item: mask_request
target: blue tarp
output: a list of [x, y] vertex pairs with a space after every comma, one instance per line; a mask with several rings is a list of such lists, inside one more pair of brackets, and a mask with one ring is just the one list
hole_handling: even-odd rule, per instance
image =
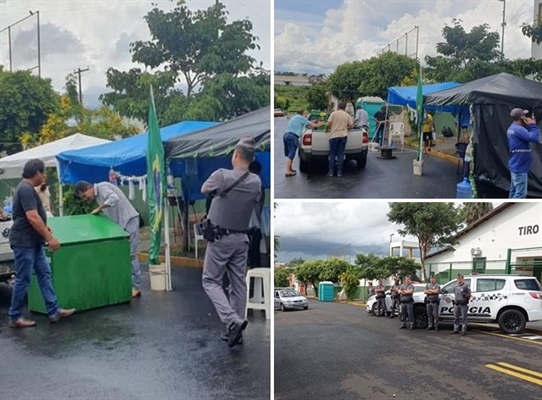
[[[57, 157], [60, 167], [60, 178], [62, 183], [73, 184], [80, 180], [85, 180], [92, 183], [107, 181], [111, 167], [121, 174], [127, 176], [142, 176], [146, 174], [147, 168], [146, 164], [147, 132], [139, 135], [113, 142], [78, 150], [72, 150], [60, 153]], [[161, 137], [163, 142], [174, 137], [205, 129], [218, 124], [214, 122], [184, 121], [160, 129]]]
[[[404, 106], [408, 105], [412, 108], [416, 108], [417, 86], [411, 86], [407, 87], [392, 87], [388, 88], [388, 93], [387, 102], [390, 104], [402, 105]], [[460, 114], [461, 122], [461, 126], [468, 126], [470, 122], [470, 116], [468, 106], [446, 106], [424, 105], [424, 109], [435, 111], [446, 112], [452, 113], [456, 117]], [[422, 86], [422, 91], [424, 98], [431, 93], [449, 89], [460, 86], [462, 84], [455, 82], [443, 82], [445, 83], [431, 84]]]

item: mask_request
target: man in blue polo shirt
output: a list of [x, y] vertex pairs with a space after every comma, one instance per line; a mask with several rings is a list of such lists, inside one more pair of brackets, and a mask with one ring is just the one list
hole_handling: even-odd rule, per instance
[[527, 198], [528, 176], [532, 160], [531, 153], [532, 151], [529, 142], [540, 143], [540, 133], [534, 118], [529, 118], [525, 116], [529, 111], [520, 108], [516, 108], [511, 111], [510, 116], [514, 119], [507, 131], [507, 135], [509, 147], [509, 162], [508, 164], [511, 175], [509, 198]]
[[322, 126], [324, 122], [311, 122], [305, 117], [303, 109], [298, 109], [296, 115], [289, 120], [283, 137], [284, 147], [284, 152], [286, 159], [286, 169], [285, 174], [287, 177], [296, 175], [296, 171], [292, 167], [293, 161], [295, 157], [295, 154], [299, 145], [299, 140], [304, 130], [305, 126], [309, 126], [312, 128], [316, 128]]

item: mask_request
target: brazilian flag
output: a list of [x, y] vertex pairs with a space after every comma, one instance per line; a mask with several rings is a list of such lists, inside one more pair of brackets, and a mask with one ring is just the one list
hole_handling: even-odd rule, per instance
[[164, 149], [160, 134], [156, 112], [152, 87], [151, 85], [150, 92], [150, 104], [148, 118], [148, 134], [147, 157], [147, 193], [150, 221], [150, 237], [149, 264], [155, 265], [159, 265], [159, 254], [161, 239], [161, 229], [164, 212], [165, 203], [164, 199], [166, 190], [166, 181], [164, 157]]

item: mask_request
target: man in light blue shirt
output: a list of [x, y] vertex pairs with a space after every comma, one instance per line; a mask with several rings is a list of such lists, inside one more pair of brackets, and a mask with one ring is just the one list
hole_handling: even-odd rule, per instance
[[131, 263], [132, 267], [132, 298], [141, 296], [140, 287], [140, 266], [137, 254], [139, 227], [139, 214], [119, 187], [108, 182], [102, 182], [93, 185], [85, 181], [78, 181], [75, 186], [75, 191], [77, 196], [84, 200], [98, 202], [98, 207], [93, 210], [90, 214], [99, 214], [103, 211], [106, 215], [129, 234]]
[[292, 169], [293, 160], [299, 144], [299, 140], [306, 126], [310, 126], [312, 128], [316, 128], [323, 125], [323, 122], [311, 122], [305, 117], [303, 109], [298, 109], [296, 115], [289, 120], [283, 138], [284, 148], [284, 152], [286, 159], [286, 167], [285, 176], [296, 176], [296, 171]]

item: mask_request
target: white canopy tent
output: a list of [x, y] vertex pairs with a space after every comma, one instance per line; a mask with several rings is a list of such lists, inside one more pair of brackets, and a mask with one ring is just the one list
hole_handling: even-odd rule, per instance
[[[22, 174], [23, 168], [27, 161], [38, 158], [44, 161], [46, 167], [58, 168], [58, 162], [55, 156], [64, 151], [80, 149], [98, 145], [110, 142], [109, 140], [88, 136], [78, 133], [67, 137], [2, 158], [0, 158], [0, 179], [7, 179], [20, 178]], [[59, 194], [60, 216], [63, 212], [62, 203], [62, 185], [59, 185]]]

